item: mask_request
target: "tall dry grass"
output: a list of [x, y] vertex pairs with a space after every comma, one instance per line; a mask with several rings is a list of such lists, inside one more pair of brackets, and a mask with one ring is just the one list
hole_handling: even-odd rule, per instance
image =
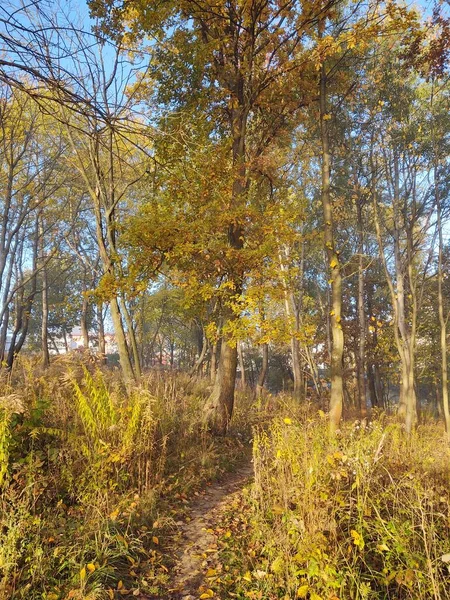
[[50, 369], [44, 372], [29, 359], [20, 358], [11, 374], [0, 374], [0, 599], [55, 600], [66, 598], [109, 598], [139, 591], [156, 594], [168, 584], [167, 566], [170, 562], [165, 542], [176, 528], [175, 522], [189, 498], [204, 481], [216, 477], [241, 454], [242, 444], [236, 435], [226, 442], [213, 440], [202, 425], [202, 406], [208, 392], [205, 382], [194, 382], [183, 376], [169, 373], [154, 373], [145, 376], [140, 386], [127, 395], [117, 373], [104, 370], [80, 356], [66, 356], [54, 361]]
[[381, 414], [368, 425], [358, 422], [344, 424], [337, 438], [329, 441], [327, 421], [323, 413], [301, 408], [287, 400], [279, 404], [272, 424], [256, 429], [254, 439], [255, 483], [250, 496], [242, 509], [240, 528], [246, 532], [235, 545], [232, 554], [241, 556], [238, 571], [248, 574], [233, 589], [241, 597], [260, 599], [291, 598], [307, 598], [311, 600], [356, 600], [377, 599], [442, 600], [450, 598], [450, 454], [442, 427], [431, 423], [418, 427], [410, 439], [405, 436], [402, 426]]

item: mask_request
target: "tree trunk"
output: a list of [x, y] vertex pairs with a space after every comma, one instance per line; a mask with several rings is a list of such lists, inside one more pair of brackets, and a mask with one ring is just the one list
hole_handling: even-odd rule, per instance
[[261, 395], [263, 391], [268, 369], [268, 361], [269, 357], [268, 350], [269, 352], [269, 347], [267, 343], [262, 345], [262, 365], [261, 370], [259, 374], [256, 389], [256, 395], [259, 396]]
[[300, 266], [300, 275], [299, 298], [297, 303], [293, 292], [289, 285], [287, 274], [288, 267], [285, 263], [285, 258], [289, 265], [289, 253], [286, 248], [283, 252], [280, 248], [279, 255], [280, 269], [283, 274], [283, 280], [285, 307], [287, 318], [294, 323], [294, 331], [291, 340], [291, 355], [293, 382], [293, 392], [295, 396], [302, 396], [304, 393], [304, 375], [302, 367], [302, 360], [299, 340], [297, 336], [300, 330], [300, 312], [302, 304], [303, 290], [304, 245], [302, 241], [302, 250]]
[[440, 330], [441, 371], [441, 393], [445, 424], [448, 441], [450, 442], [450, 416], [449, 405], [448, 382], [447, 347], [447, 333], [446, 320], [444, 314], [444, 302], [442, 285], [443, 279], [443, 256], [444, 244], [443, 237], [442, 210], [438, 185], [437, 176], [437, 167], [435, 166], [434, 174], [437, 215], [437, 224], [439, 240], [438, 257], [438, 307]]
[[195, 375], [199, 375], [202, 366], [205, 360], [209, 346], [208, 340], [205, 334], [203, 334], [203, 340], [201, 349], [198, 357], [196, 361], [190, 371], [189, 375], [192, 377]]
[[67, 337], [67, 333], [64, 327], [63, 330], [63, 335], [64, 343], [65, 353], [68, 353], [70, 349], [69, 348]]
[[342, 414], [343, 398], [343, 361], [344, 339], [341, 321], [342, 293], [342, 279], [339, 256], [335, 248], [333, 221], [333, 211], [330, 194], [330, 173], [331, 167], [329, 146], [328, 117], [326, 110], [327, 78], [324, 63], [321, 68], [320, 85], [320, 117], [322, 152], [322, 194], [321, 192], [324, 218], [324, 239], [326, 252], [329, 264], [331, 285], [330, 324], [332, 340], [331, 363], [331, 385], [329, 414], [330, 420], [330, 430], [333, 434], [339, 426]]
[[205, 407], [205, 420], [214, 434], [223, 435], [226, 433], [233, 411], [236, 375], [238, 358], [237, 345], [232, 343], [225, 335], [222, 340], [218, 370], [213, 389]]
[[[236, 375], [238, 359], [237, 343], [227, 334], [223, 336], [218, 369], [213, 390], [205, 408], [205, 418], [212, 430], [220, 434], [226, 433], [233, 412]], [[246, 158], [245, 146], [247, 119], [248, 114], [243, 106], [244, 102], [242, 81], [238, 81], [236, 85], [236, 96], [233, 101], [238, 100], [238, 107], [230, 110], [230, 122], [232, 134], [232, 150], [233, 166], [236, 172], [231, 191], [231, 199], [233, 208], [239, 205], [245, 200], [247, 179], [245, 162]], [[244, 229], [237, 219], [230, 222], [228, 226], [228, 246], [235, 252], [242, 250], [244, 243]], [[242, 268], [236, 263], [235, 268], [228, 276], [232, 293], [225, 303], [234, 304], [241, 294], [243, 282], [243, 275]], [[224, 309], [224, 326], [228, 323], [231, 325], [240, 318], [231, 305]]]
[[47, 270], [44, 264], [42, 271], [42, 315], [41, 336], [43, 364], [44, 368], [48, 367], [50, 363], [50, 358], [48, 344], [48, 318], [49, 314], [48, 299], [48, 291]]
[[358, 387], [359, 405], [361, 418], [365, 418], [367, 413], [366, 386], [366, 381], [365, 377], [366, 373], [365, 345], [366, 337], [366, 332], [364, 298], [365, 292], [364, 269], [364, 233], [363, 226], [361, 198], [358, 198], [357, 205], [358, 237], [358, 299], [357, 303], [358, 319], [358, 359], [357, 363], [358, 381]]
[[98, 333], [98, 348], [99, 352], [102, 362], [106, 363], [106, 352], [105, 331], [104, 326], [103, 307], [102, 303], [98, 303], [97, 306]]
[[3, 319], [0, 332], [0, 369], [5, 358], [6, 353], [7, 335], [8, 334], [9, 318], [10, 314], [8, 306], [4, 312]]
[[115, 333], [119, 356], [119, 360], [124, 376], [125, 382], [128, 388], [136, 381], [135, 376], [131, 362], [121, 317], [120, 310], [117, 298], [113, 298], [110, 302], [110, 311]]
[[86, 350], [89, 349], [89, 343], [88, 320], [88, 299], [84, 293], [83, 298], [80, 326], [82, 334], [83, 340], [83, 345]]
[[[39, 249], [39, 240], [40, 234], [39, 223], [39, 219], [36, 217], [35, 228], [35, 233], [33, 242], [32, 259], [32, 276], [30, 281], [31, 287], [31, 291], [25, 300], [24, 287], [21, 288], [20, 294], [16, 296], [16, 321], [7, 358], [7, 368], [11, 370], [16, 356], [21, 350], [25, 342], [28, 331], [29, 324], [33, 304], [37, 291], [37, 273]], [[23, 273], [20, 265], [19, 269], [21, 282], [23, 282]]]
[[245, 366], [243, 352], [242, 344], [241, 340], [238, 344], [238, 357], [239, 361], [240, 377], [240, 381], [241, 387], [243, 390], [245, 389], [247, 384], [246, 379]]
[[[400, 244], [400, 228], [405, 229], [400, 208], [400, 179], [397, 149], [394, 149], [393, 171], [394, 193], [393, 202], [394, 230], [393, 234], [394, 242], [394, 256], [396, 280], [395, 287], [384, 252], [381, 230], [378, 213], [378, 203], [374, 175], [372, 181], [372, 195], [374, 214], [374, 220], [379, 249], [379, 254], [385, 274], [391, 298], [394, 315], [394, 334], [401, 365], [400, 372], [400, 396], [398, 410], [399, 415], [404, 416], [406, 433], [410, 434], [417, 419], [417, 406], [414, 376], [415, 346], [415, 331], [417, 316], [417, 304], [415, 298], [415, 292], [411, 288], [413, 310], [410, 318], [412, 331], [407, 321], [405, 309], [405, 296], [404, 273]], [[410, 283], [412, 287], [412, 268], [410, 256], [410, 250], [408, 250], [408, 267], [410, 275]], [[370, 158], [372, 173], [376, 173], [372, 152]]]
[[217, 371], [217, 360], [218, 346], [218, 342], [215, 342], [212, 347], [211, 351], [210, 370], [210, 379], [212, 384], [216, 383], [215, 382]]
[[139, 352], [137, 344], [136, 336], [131, 315], [126, 304], [125, 300], [122, 300], [122, 309], [124, 316], [131, 348], [133, 359], [133, 364], [135, 376], [138, 381], [141, 376], [141, 369]]

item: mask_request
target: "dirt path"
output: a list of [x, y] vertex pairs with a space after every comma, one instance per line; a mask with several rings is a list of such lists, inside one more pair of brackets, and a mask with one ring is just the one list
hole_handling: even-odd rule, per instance
[[212, 531], [220, 521], [220, 515], [229, 503], [233, 495], [241, 491], [245, 484], [250, 482], [253, 475], [253, 464], [249, 461], [236, 471], [224, 477], [221, 481], [211, 485], [192, 507], [190, 516], [191, 520], [185, 524], [182, 530], [182, 541], [177, 552], [177, 563], [175, 567], [171, 590], [166, 598], [172, 600], [197, 600], [201, 594], [198, 589], [203, 582], [204, 575], [209, 560], [213, 561], [217, 546], [217, 539]]

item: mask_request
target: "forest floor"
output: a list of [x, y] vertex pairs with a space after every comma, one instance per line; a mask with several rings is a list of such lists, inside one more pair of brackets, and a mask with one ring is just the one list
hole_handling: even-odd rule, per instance
[[211, 597], [208, 580], [215, 577], [217, 570], [219, 539], [223, 533], [221, 526], [223, 514], [230, 506], [235, 496], [241, 493], [243, 489], [250, 483], [253, 476], [253, 466], [249, 456], [235, 471], [227, 474], [220, 480], [213, 483], [205, 489], [191, 506], [185, 523], [182, 527], [177, 543], [173, 549], [175, 563], [170, 584], [171, 588], [161, 598], [165, 600], [194, 600]]
[[203, 427], [202, 408], [209, 391], [207, 381], [193, 382], [179, 375], [149, 375], [139, 390], [128, 397], [110, 372], [89, 371], [85, 364], [56, 362], [44, 377], [25, 361], [15, 380], [0, 382], [0, 399], [10, 408], [0, 425], [0, 479], [3, 453], [3, 482], [0, 494], [0, 600], [118, 600], [125, 597], [147, 600], [295, 600], [450, 600], [450, 452], [442, 424], [425, 415], [409, 438], [396, 416], [374, 413], [369, 423], [347, 418], [336, 436], [329, 437], [327, 414], [314, 402], [301, 402], [287, 394], [256, 400], [251, 393], [238, 393], [233, 422], [227, 437], [213, 437]]

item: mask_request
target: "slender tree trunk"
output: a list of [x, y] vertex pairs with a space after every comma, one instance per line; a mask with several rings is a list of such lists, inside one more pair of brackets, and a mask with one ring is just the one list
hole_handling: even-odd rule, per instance
[[103, 307], [103, 303], [98, 303], [97, 306], [98, 335], [98, 347], [102, 362], [106, 362], [106, 352], [105, 331], [104, 326]]
[[54, 349], [57, 355], [61, 354], [60, 353], [60, 351], [52, 335], [48, 334], [48, 338]]
[[49, 314], [48, 297], [48, 292], [47, 269], [44, 264], [42, 271], [42, 314], [41, 335], [42, 349], [43, 365], [45, 368], [49, 366], [50, 362], [50, 358], [48, 344], [48, 318]]
[[140, 379], [141, 375], [141, 369], [139, 352], [137, 344], [136, 335], [131, 316], [125, 301], [123, 300], [121, 304], [127, 328], [128, 335], [132, 352], [134, 372], [137, 379]]
[[113, 298], [110, 302], [110, 311], [116, 337], [120, 364], [124, 375], [125, 381], [128, 387], [136, 381], [135, 376], [129, 355], [128, 347], [122, 322], [120, 310], [117, 298]]
[[67, 333], [64, 327], [63, 330], [63, 336], [64, 342], [65, 352], [68, 353], [70, 349], [69, 348], [67, 337]]
[[[109, 129], [109, 151], [110, 167], [106, 181], [104, 172], [100, 167], [99, 152], [100, 138], [94, 130], [89, 140], [89, 153], [90, 163], [94, 171], [94, 179], [91, 178], [91, 172], [81, 161], [78, 168], [91, 198], [96, 222], [96, 238], [104, 273], [115, 278], [117, 267], [116, 262], [117, 258], [115, 208], [116, 208], [114, 159], [116, 154], [112, 137], [114, 133]], [[137, 379], [133, 367], [127, 342], [118, 299], [117, 295], [110, 300], [110, 311], [118, 349], [120, 363], [126, 387], [130, 389]], [[66, 130], [74, 155], [79, 156], [78, 146], [75, 142], [70, 124], [66, 122]]]
[[199, 375], [207, 354], [209, 346], [208, 340], [205, 334], [203, 334], [203, 340], [201, 350], [199, 355], [193, 366], [190, 371], [190, 376]]
[[437, 167], [435, 166], [434, 178], [435, 180], [435, 190], [437, 214], [437, 224], [439, 240], [438, 257], [438, 307], [440, 330], [441, 371], [441, 393], [445, 424], [448, 441], [450, 442], [450, 414], [449, 405], [448, 382], [447, 345], [447, 324], [444, 314], [443, 281], [443, 252], [444, 248], [442, 216], [442, 210], [437, 178]]
[[365, 418], [367, 413], [366, 386], [366, 365], [365, 350], [366, 334], [365, 313], [364, 300], [365, 292], [364, 269], [364, 233], [363, 226], [361, 198], [359, 198], [357, 204], [358, 238], [358, 300], [357, 304], [358, 318], [358, 359], [357, 363], [359, 407], [362, 418]]
[[[415, 333], [416, 313], [417, 309], [415, 299], [413, 303], [413, 311], [411, 317], [411, 322], [413, 326], [413, 332], [412, 336], [407, 322], [405, 310], [405, 295], [404, 274], [400, 246], [400, 228], [402, 224], [399, 206], [400, 195], [399, 188], [399, 179], [398, 156], [394, 150], [394, 192], [393, 205], [395, 229], [393, 234], [394, 240], [394, 253], [396, 280], [396, 287], [389, 270], [384, 252], [378, 213], [377, 195], [375, 188], [375, 178], [372, 182], [372, 194], [374, 213], [374, 219], [379, 249], [379, 254], [384, 270], [391, 298], [394, 314], [394, 334], [401, 364], [400, 371], [400, 396], [398, 414], [404, 416], [406, 432], [410, 434], [417, 417], [416, 395], [414, 377]], [[372, 172], [376, 173], [373, 163], [373, 156], [371, 156]], [[408, 269], [413, 268], [409, 259]]]
[[210, 370], [210, 377], [211, 383], [215, 383], [216, 376], [217, 372], [217, 360], [218, 346], [218, 342], [215, 342], [212, 347], [211, 351]]
[[293, 382], [293, 392], [295, 396], [302, 396], [304, 392], [304, 376], [302, 366], [302, 359], [299, 339], [297, 336], [300, 330], [300, 312], [302, 304], [303, 288], [304, 245], [302, 241], [302, 253], [300, 265], [300, 275], [299, 298], [297, 303], [293, 292], [290, 288], [287, 273], [288, 266], [285, 263], [285, 259], [289, 265], [289, 254], [286, 248], [283, 252], [280, 248], [279, 255], [280, 269], [283, 275], [283, 280], [285, 307], [287, 318], [294, 323], [294, 331], [291, 340], [291, 355]]
[[326, 107], [327, 91], [327, 79], [325, 65], [321, 66], [320, 87], [320, 117], [322, 152], [322, 202], [324, 218], [324, 239], [326, 252], [329, 264], [331, 285], [330, 323], [332, 340], [331, 367], [330, 420], [330, 430], [333, 434], [339, 426], [342, 414], [343, 398], [343, 362], [344, 336], [341, 321], [342, 295], [342, 279], [339, 255], [335, 248], [333, 221], [333, 211], [330, 193], [330, 174], [331, 166], [329, 145], [328, 116]]
[[174, 367], [174, 358], [175, 344], [173, 340], [172, 339], [169, 341], [170, 353], [170, 366], [172, 370]]
[[83, 345], [86, 350], [90, 349], [89, 348], [89, 343], [88, 320], [88, 298], [83, 294], [83, 299], [81, 315], [80, 326], [82, 334], [83, 340]]
[[9, 320], [10, 312], [7, 306], [3, 316], [0, 334], [0, 369], [4, 360], [7, 349], [6, 349], [8, 329], [9, 325]]
[[247, 384], [246, 380], [245, 365], [243, 351], [242, 342], [241, 340], [238, 344], [238, 357], [239, 361], [240, 377], [240, 381], [241, 387], [243, 390], [245, 389]]
[[261, 395], [263, 391], [268, 369], [269, 347], [267, 343], [262, 345], [262, 365], [261, 370], [259, 374], [256, 389], [256, 395], [259, 396]]

